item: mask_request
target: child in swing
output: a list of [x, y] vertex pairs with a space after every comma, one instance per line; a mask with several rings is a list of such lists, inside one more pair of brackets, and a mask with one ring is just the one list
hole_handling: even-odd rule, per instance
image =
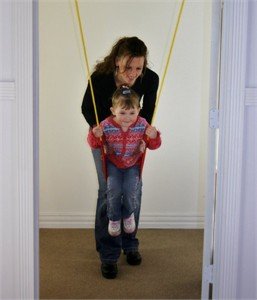
[[88, 142], [91, 147], [95, 149], [103, 146], [106, 154], [107, 182], [107, 215], [109, 220], [108, 227], [108, 232], [112, 237], [116, 237], [120, 235], [122, 230], [127, 234], [131, 234], [136, 230], [136, 226], [134, 212], [137, 208], [136, 193], [140, 179], [143, 155], [146, 147], [153, 150], [159, 148], [161, 144], [160, 133], [143, 118], [139, 116], [140, 108], [139, 96], [133, 90], [126, 86], [122, 86], [115, 91], [112, 98], [111, 116], [102, 121], [99, 126], [94, 127], [89, 131], [88, 138]]

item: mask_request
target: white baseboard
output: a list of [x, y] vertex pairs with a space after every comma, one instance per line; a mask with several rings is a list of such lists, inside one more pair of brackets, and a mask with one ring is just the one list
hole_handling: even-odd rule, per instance
[[[204, 228], [204, 215], [188, 214], [141, 214], [140, 220], [140, 224], [139, 228], [151, 228], [166, 229], [170, 228], [193, 229], [198, 229]], [[39, 220], [39, 224], [40, 228], [94, 228], [94, 218], [95, 218], [93, 214], [71, 213], [46, 213], [40, 213]]]
[[188, 214], [176, 214], [178, 215], [172, 214], [142, 214], [140, 218], [140, 228], [157, 228], [161, 229], [170, 228], [182, 228], [187, 229], [185, 228], [191, 229], [204, 228], [204, 216], [202, 215]]
[[42, 228], [93, 228], [94, 226], [94, 218], [95, 218], [93, 214], [77, 213], [76, 212], [66, 213], [45, 212], [39, 214], [39, 227]]

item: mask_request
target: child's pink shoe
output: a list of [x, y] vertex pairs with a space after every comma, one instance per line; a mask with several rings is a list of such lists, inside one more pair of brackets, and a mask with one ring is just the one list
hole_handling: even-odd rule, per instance
[[121, 220], [115, 221], [109, 220], [108, 229], [108, 231], [111, 236], [115, 237], [119, 235], [120, 235], [121, 231]]
[[135, 217], [134, 218], [134, 213], [132, 213], [128, 218], [124, 218], [123, 220], [123, 224], [124, 230], [126, 233], [130, 234], [134, 232], [136, 228]]

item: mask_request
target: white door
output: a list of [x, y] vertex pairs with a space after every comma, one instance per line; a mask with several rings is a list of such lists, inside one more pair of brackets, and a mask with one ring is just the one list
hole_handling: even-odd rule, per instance
[[208, 171], [207, 192], [205, 215], [204, 238], [204, 252], [203, 257], [202, 280], [202, 298], [205, 299], [212, 297], [213, 271], [214, 238], [215, 216], [216, 193], [217, 183], [217, 162], [218, 154], [219, 110], [220, 82], [220, 52], [221, 44], [222, 22], [222, 7], [223, 9], [222, 1], [213, 1], [212, 10], [212, 21], [211, 44], [210, 81], [209, 104], [209, 121], [208, 144]]

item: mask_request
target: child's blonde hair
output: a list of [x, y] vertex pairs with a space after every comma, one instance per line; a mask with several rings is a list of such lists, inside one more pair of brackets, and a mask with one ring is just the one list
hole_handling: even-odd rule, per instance
[[126, 86], [121, 86], [121, 87], [117, 89], [114, 93], [112, 97], [112, 107], [115, 108], [119, 106], [122, 108], [127, 109], [140, 108], [140, 98], [138, 94], [133, 90]]

